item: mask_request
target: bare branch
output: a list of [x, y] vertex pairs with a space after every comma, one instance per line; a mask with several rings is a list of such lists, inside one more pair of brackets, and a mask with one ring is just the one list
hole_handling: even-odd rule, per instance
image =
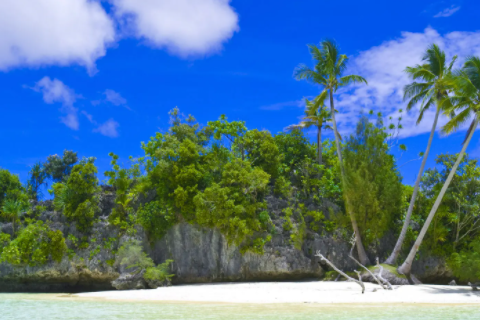
[[389, 290], [393, 290], [393, 288], [389, 281], [384, 278], [383, 278], [382, 274], [383, 270], [383, 265], [382, 267], [379, 263], [379, 259], [377, 256], [376, 260], [377, 264], [377, 267], [381, 268], [380, 269], [378, 275], [378, 277], [382, 282], [387, 284]]
[[324, 261], [337, 272], [347, 279], [347, 281], [349, 281], [357, 283], [362, 289], [362, 295], [365, 291], [365, 286], [363, 282], [355, 279], [349, 276], [345, 273], [339, 269], [331, 262], [320, 253], [320, 251], [317, 251], [315, 255], [315, 256], [319, 257], [322, 261]]

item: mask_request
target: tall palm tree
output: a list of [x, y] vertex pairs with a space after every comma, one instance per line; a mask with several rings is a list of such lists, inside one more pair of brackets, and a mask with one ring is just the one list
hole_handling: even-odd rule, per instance
[[[298, 80], [307, 80], [322, 87], [320, 95], [316, 98], [321, 106], [329, 96], [332, 121], [341, 172], [342, 184], [346, 187], [346, 177], [342, 157], [340, 141], [335, 118], [334, 95], [338, 88], [354, 83], [363, 83], [367, 84], [367, 82], [363, 77], [356, 75], [343, 75], [346, 69], [348, 59], [346, 55], [339, 53], [339, 49], [335, 42], [331, 40], [326, 40], [321, 42], [319, 47], [313, 45], [309, 45], [310, 52], [316, 63], [314, 70], [305, 65], [301, 65], [294, 71], [294, 77]], [[351, 221], [353, 229], [355, 233], [358, 256], [361, 263], [366, 264], [370, 264], [370, 262], [364, 248], [356, 219], [348, 197], [345, 193], [346, 205]]]
[[399, 267], [398, 271], [406, 275], [410, 275], [412, 263], [434, 216], [456, 171], [464, 156], [466, 150], [471, 140], [480, 118], [480, 58], [476, 57], [469, 57], [465, 63], [464, 67], [454, 75], [451, 79], [455, 91], [455, 95], [447, 100], [453, 105], [445, 111], [462, 110], [443, 127], [443, 131], [448, 134], [456, 130], [472, 117], [473, 119], [468, 130], [461, 150], [432, 208], [409, 254], [403, 264]]
[[12, 219], [13, 235], [15, 235], [15, 221], [20, 217], [23, 212], [25, 208], [25, 204], [20, 201], [16, 200], [7, 199], [4, 203], [3, 207], [2, 208], [3, 213], [11, 219]]
[[322, 129], [332, 130], [332, 127], [326, 123], [331, 121], [331, 112], [323, 104], [319, 105], [317, 100], [310, 101], [307, 99], [305, 99], [306, 104], [305, 115], [302, 120], [299, 124], [291, 125], [286, 128], [288, 130], [303, 129], [307, 129], [313, 127], [317, 128], [317, 134], [318, 162], [321, 166], [322, 162], [322, 138], [321, 140]]
[[[436, 106], [436, 110], [428, 142], [418, 174], [415, 183], [410, 203], [401, 232], [393, 251], [385, 263], [391, 265], [395, 264], [402, 247], [410, 222], [412, 213], [418, 192], [420, 183], [436, 129], [439, 115], [442, 109], [439, 105], [448, 95], [448, 81], [446, 81], [451, 74], [451, 70], [457, 57], [454, 57], [447, 67], [445, 52], [440, 49], [436, 44], [432, 44], [426, 51], [422, 60], [427, 62], [425, 64], [412, 67], [407, 67], [405, 71], [415, 82], [405, 86], [404, 91], [404, 100], [409, 100], [406, 110], [410, 111], [412, 107], [421, 102], [420, 112], [417, 121], [417, 125], [422, 121], [425, 112], [432, 106]], [[418, 83], [414, 80], [422, 80]]]

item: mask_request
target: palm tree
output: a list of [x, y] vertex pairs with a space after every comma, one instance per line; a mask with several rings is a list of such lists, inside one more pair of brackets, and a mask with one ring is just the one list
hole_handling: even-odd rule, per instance
[[455, 96], [446, 99], [453, 105], [445, 111], [462, 110], [449, 121], [443, 128], [443, 132], [448, 133], [454, 132], [473, 116], [473, 119], [467, 132], [461, 151], [446, 180], [412, 248], [404, 263], [399, 267], [398, 271], [408, 276], [410, 275], [412, 263], [434, 216], [456, 171], [464, 156], [466, 150], [471, 140], [480, 118], [480, 58], [476, 57], [469, 57], [465, 63], [464, 67], [453, 76], [450, 81], [454, 88]]
[[[346, 55], [339, 54], [339, 49], [334, 41], [330, 40], [326, 40], [321, 42], [319, 47], [313, 45], [309, 45], [310, 52], [313, 58], [317, 62], [313, 70], [305, 65], [301, 65], [294, 71], [294, 77], [298, 80], [307, 80], [318, 85], [323, 89], [317, 99], [320, 106], [326, 100], [329, 96], [332, 121], [341, 172], [342, 184], [346, 187], [346, 176], [342, 158], [340, 140], [336, 124], [333, 94], [341, 87], [354, 83], [368, 83], [363, 77], [356, 75], [349, 75], [343, 76], [348, 59]], [[364, 248], [359, 230], [353, 210], [347, 195], [345, 193], [346, 205], [351, 221], [353, 229], [355, 233], [358, 256], [361, 263], [366, 264], [370, 264], [370, 262]]]
[[[439, 115], [442, 109], [439, 105], [448, 95], [448, 84], [445, 80], [451, 75], [451, 70], [457, 57], [454, 57], [447, 67], [445, 52], [440, 49], [437, 45], [433, 44], [426, 50], [422, 60], [427, 62], [426, 64], [407, 67], [405, 71], [415, 82], [405, 86], [404, 91], [404, 100], [410, 99], [407, 106], [407, 110], [410, 111], [412, 107], [421, 102], [420, 112], [417, 121], [417, 125], [422, 121], [425, 112], [431, 107], [435, 105], [436, 109], [435, 115], [428, 142], [418, 174], [415, 183], [410, 203], [401, 232], [393, 251], [385, 263], [391, 265], [395, 264], [405, 239], [410, 222], [411, 216], [418, 192], [420, 183], [436, 129]], [[422, 80], [420, 83], [414, 80]]]
[[319, 105], [317, 100], [310, 101], [307, 99], [305, 99], [306, 104], [305, 115], [302, 120], [299, 124], [291, 125], [286, 128], [288, 130], [303, 129], [307, 129], [313, 127], [317, 127], [317, 135], [318, 157], [318, 162], [321, 166], [322, 162], [322, 141], [321, 137], [322, 129], [332, 130], [332, 128], [326, 123], [331, 121], [331, 116], [330, 111], [326, 109], [325, 105]]
[[29, 173], [30, 174], [30, 178], [28, 182], [28, 192], [32, 199], [38, 201], [40, 196], [41, 196], [41, 192], [40, 190], [41, 186], [45, 184], [45, 180], [47, 179], [47, 174], [42, 164], [43, 163], [37, 162], [32, 167]]
[[22, 201], [7, 199], [4, 203], [3, 208], [2, 206], [3, 213], [7, 216], [12, 219], [13, 235], [15, 235], [15, 222], [23, 213], [24, 208], [25, 210], [25, 205]]

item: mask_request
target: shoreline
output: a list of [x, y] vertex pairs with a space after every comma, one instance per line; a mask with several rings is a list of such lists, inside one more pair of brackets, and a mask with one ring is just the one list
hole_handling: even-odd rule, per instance
[[328, 282], [316, 281], [314, 282], [261, 282], [198, 284], [180, 285], [149, 290], [109, 291], [73, 294], [60, 296], [64, 298], [84, 300], [113, 301], [152, 302], [177, 303], [219, 303], [248, 304], [347, 304], [374, 305], [388, 304], [443, 305], [459, 305], [463, 304], [480, 305], [480, 291], [475, 292], [467, 286], [429, 285], [417, 285], [395, 286], [393, 291], [381, 289], [377, 284], [365, 283], [366, 291], [362, 294], [361, 289], [357, 284], [349, 282]]

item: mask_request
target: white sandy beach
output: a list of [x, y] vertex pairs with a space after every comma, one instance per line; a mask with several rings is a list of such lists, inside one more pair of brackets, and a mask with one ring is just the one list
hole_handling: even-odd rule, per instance
[[318, 282], [270, 282], [205, 284], [181, 285], [150, 290], [118, 291], [109, 291], [77, 294], [76, 297], [93, 299], [120, 300], [184, 302], [213, 302], [236, 303], [318, 303], [322, 304], [335, 303], [352, 303], [371, 304], [386, 303], [393, 304], [397, 303], [420, 304], [480, 304], [480, 291], [474, 292], [470, 287], [462, 286], [427, 285], [405, 286], [395, 286], [393, 291], [382, 290], [378, 285], [366, 283], [366, 292], [362, 294], [361, 289], [357, 284], [348, 282]]

